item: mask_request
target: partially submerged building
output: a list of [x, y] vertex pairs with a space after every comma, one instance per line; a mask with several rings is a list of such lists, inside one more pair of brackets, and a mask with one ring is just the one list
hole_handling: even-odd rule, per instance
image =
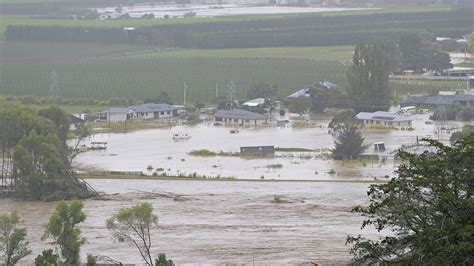
[[268, 123], [269, 117], [256, 113], [240, 109], [233, 109], [231, 110], [218, 110], [214, 115], [215, 121], [230, 125], [249, 126], [253, 126], [262, 125]]
[[398, 126], [412, 126], [412, 119], [407, 117], [394, 114], [389, 112], [379, 111], [376, 112], [361, 112], [356, 115], [357, 119], [362, 122], [366, 125], [374, 125], [393, 126], [397, 127]]
[[97, 113], [97, 120], [102, 121], [119, 122], [127, 120], [132, 119], [133, 115], [133, 111], [128, 108], [124, 108], [112, 107], [105, 110], [101, 111]]
[[164, 103], [157, 104], [153, 103], [146, 103], [146, 104], [135, 106], [130, 106], [129, 109], [133, 111], [133, 118], [143, 120], [148, 119], [170, 118], [178, 115], [178, 108], [168, 104]]
[[164, 104], [146, 103], [146, 104], [134, 106], [130, 106], [126, 108], [111, 107], [111, 108], [98, 112], [98, 116], [97, 120], [102, 121], [119, 122], [128, 120], [137, 119], [141, 120], [150, 119], [169, 118], [177, 116], [179, 108], [168, 104]]
[[474, 106], [474, 95], [466, 94], [462, 94], [460, 95], [448, 95], [426, 96], [415, 96], [409, 97], [400, 101], [400, 106], [403, 107], [410, 106], [414, 106], [428, 108], [435, 108], [442, 107], [454, 104], [457, 104], [463, 106]]

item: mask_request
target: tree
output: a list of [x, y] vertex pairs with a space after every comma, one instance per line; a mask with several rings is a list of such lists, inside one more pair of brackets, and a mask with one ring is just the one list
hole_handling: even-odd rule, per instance
[[441, 51], [439, 49], [433, 48], [430, 52], [430, 53], [426, 67], [426, 69], [430, 70], [434, 70], [440, 72], [444, 70], [449, 69], [453, 67], [453, 65], [450, 61], [450, 57], [449, 54]]
[[398, 72], [400, 69], [401, 60], [400, 55], [400, 50], [397, 44], [391, 40], [387, 39], [382, 39], [384, 40], [378, 40], [376, 43], [384, 49], [387, 54], [389, 65], [390, 71], [393, 72]]
[[361, 135], [361, 132], [363, 125], [357, 121], [355, 114], [351, 111], [344, 111], [334, 117], [328, 126], [330, 134], [332, 135], [334, 139], [335, 147], [332, 151], [334, 159], [339, 160], [350, 160], [357, 159], [359, 156], [368, 147], [363, 144], [364, 140]]
[[26, 229], [17, 227], [20, 222], [20, 219], [16, 211], [14, 211], [9, 214], [0, 214], [0, 258], [6, 266], [14, 265], [27, 255], [31, 254], [31, 250], [28, 249], [28, 244], [25, 240], [27, 233]]
[[80, 249], [83, 244], [85, 244], [85, 238], [81, 237], [81, 230], [76, 226], [85, 220], [86, 216], [82, 210], [83, 208], [83, 202], [74, 199], [69, 205], [63, 201], [59, 202], [56, 208], [56, 210], [50, 218], [45, 228], [46, 228], [43, 238], [43, 240], [49, 238], [53, 239], [54, 243], [60, 250], [63, 262], [67, 264], [75, 264], [80, 262]]
[[351, 250], [356, 264], [436, 265], [472, 265], [474, 258], [474, 244], [473, 240], [474, 230], [474, 202], [472, 197], [474, 185], [474, 133], [455, 143], [452, 147], [446, 146], [436, 140], [422, 139], [437, 152], [418, 155], [401, 151], [399, 155], [403, 162], [396, 172], [397, 176], [390, 180], [387, 184], [371, 185], [368, 191], [368, 195], [370, 203], [367, 208], [357, 207], [352, 211], [359, 213], [366, 218], [361, 227], [373, 226], [380, 232], [390, 230], [394, 233], [376, 240], [371, 240], [358, 236], [349, 236], [347, 243], [353, 245]]
[[356, 46], [353, 58], [353, 62], [348, 74], [349, 85], [347, 90], [350, 98], [353, 102], [354, 107], [357, 112], [364, 111], [370, 112], [377, 111], [387, 111], [390, 107], [390, 102], [391, 90], [388, 83], [388, 76], [390, 72], [390, 65], [384, 48], [377, 43], [370, 45], [360, 44]]
[[289, 112], [293, 113], [297, 113], [300, 115], [304, 114], [309, 108], [311, 104], [311, 100], [310, 98], [301, 96], [294, 100], [290, 103]]
[[68, 186], [65, 177], [67, 174], [67, 167], [61, 155], [61, 145], [60, 141], [55, 134], [42, 135], [32, 131], [31, 133], [23, 137], [15, 148], [13, 153], [14, 169], [13, 177], [18, 179], [15, 188], [16, 194], [20, 194], [24, 197], [31, 199], [41, 199], [46, 200], [56, 198], [59, 193], [65, 193]]
[[173, 266], [175, 265], [173, 261], [167, 259], [165, 254], [163, 252], [161, 255], [160, 253], [158, 257], [155, 261], [155, 266]]
[[276, 85], [271, 86], [271, 85], [264, 83], [260, 83], [255, 85], [248, 89], [247, 94], [247, 99], [264, 98], [273, 99], [277, 96], [277, 92], [278, 88]]
[[469, 53], [474, 53], [474, 32], [471, 32], [468, 36], [468, 44], [467, 48]]
[[401, 66], [402, 70], [407, 70], [422, 71], [425, 66], [427, 65], [428, 55], [426, 51], [426, 46], [422, 39], [419, 35], [415, 34], [410, 34], [401, 37], [399, 45], [401, 56], [400, 54], [401, 62]]
[[110, 230], [114, 239], [119, 242], [125, 242], [137, 248], [142, 258], [147, 265], [153, 265], [153, 261], [151, 253], [151, 247], [152, 243], [151, 238], [151, 231], [158, 226], [158, 217], [154, 214], [152, 205], [148, 203], [142, 203], [129, 208], [120, 209], [119, 211], [106, 221], [107, 230]]
[[461, 140], [466, 137], [474, 133], [474, 129], [468, 126], [464, 126], [461, 131], [457, 131], [451, 134], [450, 141], [452, 143], [454, 143]]
[[57, 134], [60, 139], [64, 144], [65, 147], [68, 136], [70, 123], [69, 115], [63, 110], [57, 106], [50, 106], [50, 107], [38, 111], [38, 116], [46, 118], [52, 121], [54, 125], [57, 130]]
[[38, 255], [35, 259], [35, 265], [38, 266], [58, 266], [59, 264], [59, 256], [53, 252], [55, 251], [51, 250], [53, 249], [43, 250], [42, 254]]
[[167, 92], [162, 92], [157, 96], [159, 97], [153, 98], [149, 98], [144, 101], [144, 103], [166, 103], [172, 105], [173, 103], [172, 99], [171, 98], [168, 94]]

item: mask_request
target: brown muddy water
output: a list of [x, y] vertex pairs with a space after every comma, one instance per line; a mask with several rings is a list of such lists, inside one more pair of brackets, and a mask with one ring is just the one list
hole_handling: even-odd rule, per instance
[[[152, 203], [159, 218], [159, 228], [153, 232], [154, 254], [164, 252], [179, 265], [220, 265], [227, 264], [258, 265], [293, 265], [316, 261], [326, 264], [342, 264], [350, 261], [349, 247], [345, 245], [346, 235], [351, 234], [358, 234], [362, 220], [359, 216], [350, 212], [352, 207], [367, 204], [366, 195], [368, 184], [351, 183], [279, 182], [239, 181], [166, 181], [144, 180], [88, 180], [94, 187], [106, 193], [103, 199], [91, 199], [84, 202], [87, 219], [81, 226], [82, 231], [88, 242], [82, 249], [81, 255], [84, 260], [87, 254], [106, 255], [125, 263], [135, 263], [141, 261], [137, 253], [132, 247], [113, 242], [109, 233], [105, 227], [105, 220], [120, 209], [142, 202]], [[28, 237], [34, 254], [22, 261], [26, 264], [31, 263], [35, 256], [43, 250], [52, 247], [40, 241], [44, 225], [54, 209], [56, 203], [14, 201], [9, 199], [0, 199], [0, 212], [16, 210], [24, 221], [23, 225], [28, 229]], [[280, 196], [284, 203], [271, 203], [275, 195]], [[362, 233], [374, 237], [378, 234], [374, 231], [366, 231]]]
[[[193, 150], [207, 149], [213, 151], [238, 152], [241, 146], [268, 145], [289, 148], [328, 149], [333, 148], [333, 139], [328, 133], [327, 126], [331, 117], [311, 117], [317, 126], [312, 128], [296, 128], [288, 127], [282, 128], [274, 126], [253, 128], [240, 128], [238, 134], [230, 134], [230, 128], [213, 126], [212, 123], [203, 123], [196, 126], [179, 126], [166, 129], [155, 129], [145, 130], [124, 134], [102, 134], [96, 135], [89, 141], [104, 141], [108, 143], [108, 150], [92, 151], [80, 155], [76, 160], [76, 166], [85, 170], [96, 169], [116, 171], [142, 171], [146, 174], [153, 174], [146, 169], [150, 165], [155, 169], [160, 168], [164, 170], [157, 174], [165, 172], [172, 175], [189, 175], [195, 173], [212, 177], [234, 177], [240, 179], [254, 179], [297, 180], [371, 180], [375, 177], [380, 178], [386, 175], [392, 176], [397, 165], [393, 160], [384, 162], [378, 160], [355, 164], [344, 164], [328, 159], [323, 159], [316, 153], [307, 153], [277, 152], [276, 158], [258, 159], [247, 159], [236, 157], [199, 157], [188, 155]], [[378, 129], [366, 130], [363, 135], [366, 144], [370, 145], [367, 153], [373, 153], [373, 142], [385, 142], [388, 154], [404, 145], [411, 145], [415, 143], [417, 138], [428, 137], [437, 137], [435, 132], [438, 126], [434, 124], [425, 124], [429, 115], [412, 115], [414, 130], [382, 130]], [[184, 141], [172, 141], [172, 133], [183, 132], [190, 135], [191, 139]], [[449, 133], [444, 132], [440, 138], [445, 141], [449, 139]], [[453, 122], [448, 126], [461, 126], [461, 124]], [[276, 168], [270, 166], [275, 164], [282, 165]], [[328, 174], [334, 170], [337, 174]]]

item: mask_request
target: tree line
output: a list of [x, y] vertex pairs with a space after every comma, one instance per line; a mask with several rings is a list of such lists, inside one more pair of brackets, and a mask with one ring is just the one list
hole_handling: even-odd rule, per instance
[[140, 27], [133, 30], [126, 30], [114, 28], [88, 27], [39, 26], [9, 25], [5, 33], [6, 40], [17, 41], [52, 41], [75, 42], [95, 42], [125, 44], [136, 44], [166, 47], [193, 48], [203, 49], [218, 48], [239, 48], [295, 46], [354, 45], [362, 41], [369, 42], [384, 38], [398, 41], [402, 35], [417, 32], [422, 32], [431, 38], [440, 35], [450, 37], [458, 37], [472, 30], [472, 10], [446, 11], [419, 13], [388, 13], [382, 14], [337, 16], [329, 17], [318, 15], [288, 16], [284, 18], [270, 19], [255, 19], [204, 23], [164, 25]]

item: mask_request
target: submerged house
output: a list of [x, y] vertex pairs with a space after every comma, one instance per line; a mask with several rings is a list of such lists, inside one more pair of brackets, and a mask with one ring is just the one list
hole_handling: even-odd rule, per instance
[[132, 106], [128, 107], [133, 111], [133, 118], [142, 120], [145, 119], [150, 119], [169, 118], [174, 117], [178, 115], [178, 108], [168, 104], [164, 103], [157, 104], [153, 103], [147, 103], [145, 104], [136, 106]]
[[407, 117], [394, 114], [388, 112], [380, 111], [371, 113], [369, 112], [361, 112], [356, 115], [357, 119], [362, 122], [366, 125], [373, 125], [394, 126], [412, 126], [412, 120]]
[[263, 115], [256, 113], [240, 109], [233, 109], [231, 110], [220, 110], [215, 113], [214, 116], [216, 122], [223, 122], [224, 124], [244, 126], [255, 126], [265, 124], [267, 123], [269, 118]]

